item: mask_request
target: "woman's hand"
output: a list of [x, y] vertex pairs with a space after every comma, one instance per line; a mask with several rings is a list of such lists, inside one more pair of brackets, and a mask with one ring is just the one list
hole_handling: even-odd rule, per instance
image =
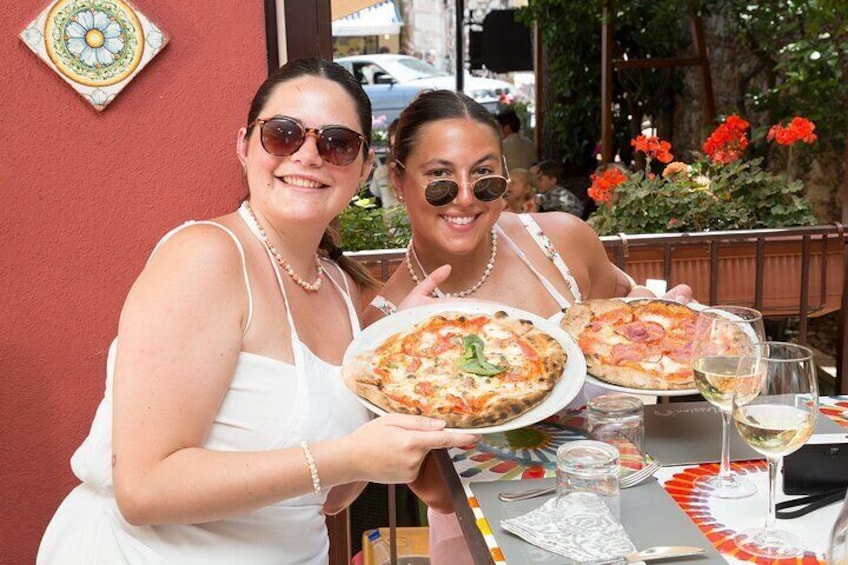
[[432, 272], [408, 294], [398, 306], [398, 310], [401, 310], [431, 303], [438, 300], [432, 296], [437, 287], [447, 279], [451, 271], [451, 265], [443, 265]]
[[[662, 298], [674, 301], [681, 304], [687, 304], [692, 301], [692, 297], [693, 293], [691, 287], [685, 284], [679, 284], [666, 292]], [[627, 296], [629, 298], [655, 298], [658, 296], [650, 289], [641, 285], [633, 286]]]
[[423, 460], [430, 450], [468, 445], [477, 441], [479, 436], [468, 433], [452, 432], [444, 431], [445, 423], [440, 420], [419, 416], [391, 413], [363, 425], [346, 438], [354, 447], [357, 463], [363, 475], [361, 479], [383, 483], [409, 483], [416, 479]]
[[665, 294], [663, 298], [669, 299], [682, 304], [687, 304], [693, 300], [693, 292], [690, 286], [685, 284], [678, 284], [667, 292]]

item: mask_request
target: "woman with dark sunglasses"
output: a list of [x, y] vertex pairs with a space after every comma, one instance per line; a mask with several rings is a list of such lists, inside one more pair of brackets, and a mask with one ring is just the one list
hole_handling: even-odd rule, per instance
[[89, 435], [72, 459], [73, 470], [83, 483], [65, 499], [48, 527], [40, 548], [37, 563], [107, 564], [327, 564], [329, 546], [324, 514], [340, 511], [360, 492], [363, 481], [410, 482], [430, 449], [474, 441], [474, 435], [443, 432], [441, 421], [395, 414], [372, 420], [342, 382], [338, 369], [346, 346], [360, 329], [356, 311], [360, 289], [374, 282], [340, 253], [327, 232], [328, 225], [349, 202], [370, 171], [371, 104], [357, 81], [335, 63], [313, 59], [293, 61], [273, 73], [258, 90], [237, 140], [237, 155], [244, 170], [250, 195], [238, 211], [209, 221], [187, 223], [163, 237], [131, 291], [121, 314], [118, 336], [109, 351], [106, 391]]
[[[393, 153], [392, 181], [399, 200], [406, 206], [413, 233], [402, 268], [397, 270], [372, 302], [365, 319], [367, 323], [389, 314], [433, 269], [450, 264], [450, 275], [433, 290], [436, 297], [466, 297], [500, 303], [554, 319], [560, 317], [563, 308], [583, 299], [622, 296], [654, 296], [610, 263], [597, 234], [577, 217], [566, 213], [518, 214], [503, 211], [509, 173], [504, 162], [499, 127], [491, 113], [466, 95], [449, 91], [431, 91], [418, 96], [400, 116]], [[473, 562], [463, 539], [448, 495], [436, 471], [427, 461], [412, 488], [429, 507], [431, 563], [456, 565]], [[669, 295], [686, 303], [692, 295], [687, 286], [674, 287]], [[586, 389], [578, 404], [597, 392]]]

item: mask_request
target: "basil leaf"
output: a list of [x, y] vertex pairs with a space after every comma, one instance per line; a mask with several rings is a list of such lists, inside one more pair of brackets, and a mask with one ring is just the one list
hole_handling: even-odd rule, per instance
[[477, 335], [472, 334], [464, 337], [463, 340], [464, 351], [461, 364], [459, 366], [460, 370], [473, 374], [483, 376], [493, 376], [505, 371], [507, 367], [502, 367], [491, 363], [486, 360], [483, 352], [484, 346], [483, 340]]

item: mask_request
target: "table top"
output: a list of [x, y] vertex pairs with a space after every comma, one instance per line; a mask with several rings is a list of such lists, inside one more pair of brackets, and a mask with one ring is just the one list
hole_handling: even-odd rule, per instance
[[[439, 451], [436, 458], [440, 472], [450, 488], [458, 520], [476, 562], [481, 564], [510, 565], [496, 539], [492, 528], [499, 528], [499, 524], [489, 522], [471, 488], [472, 483], [483, 481], [524, 481], [555, 476], [555, 451], [561, 443], [583, 438], [584, 419], [581, 411], [566, 411], [531, 426], [509, 432], [485, 435], [476, 445]], [[761, 526], [766, 516], [768, 486], [767, 465], [764, 460], [734, 461], [734, 470], [752, 480], [757, 486], [757, 494], [741, 500], [724, 500], [711, 498], [694, 487], [692, 482], [700, 475], [717, 473], [718, 463], [688, 464], [662, 467], [655, 475], [666, 493], [685, 513], [730, 564], [757, 563], [764, 565], [773, 561], [754, 557], [738, 550], [732, 540], [737, 531]], [[829, 534], [840, 508], [840, 504], [832, 504], [802, 517], [778, 522], [779, 527], [793, 532], [807, 543], [806, 553], [795, 560], [798, 564], [823, 563]], [[820, 412], [841, 426], [848, 427], [848, 395], [820, 398]], [[778, 502], [796, 497], [784, 495], [778, 483]], [[511, 482], [509, 490], [519, 490]], [[720, 435], [714, 438], [718, 447]]]

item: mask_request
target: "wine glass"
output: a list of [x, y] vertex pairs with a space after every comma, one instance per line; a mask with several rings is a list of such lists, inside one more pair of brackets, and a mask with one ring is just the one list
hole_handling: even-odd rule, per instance
[[752, 482], [737, 475], [731, 470], [729, 451], [731, 413], [732, 409], [731, 400], [736, 393], [749, 398], [755, 396], [759, 388], [760, 375], [752, 371], [751, 354], [760, 350], [751, 346], [764, 340], [764, 327], [761, 313], [754, 309], [737, 306], [716, 306], [701, 311], [696, 322], [692, 348], [692, 366], [695, 384], [704, 398], [719, 409], [722, 417], [722, 436], [720, 468], [718, 475], [702, 476], [694, 482], [695, 486], [717, 498], [733, 499], [746, 497], [756, 493], [756, 487]]
[[743, 395], [733, 396], [733, 417], [736, 428], [747, 444], [767, 458], [769, 474], [769, 509], [764, 528], [741, 531], [735, 538], [736, 546], [750, 554], [773, 559], [793, 558], [804, 552], [801, 540], [792, 533], [775, 528], [775, 494], [777, 475], [782, 457], [799, 449], [812, 436], [818, 411], [818, 394], [815, 366], [811, 350], [801, 345], [779, 342], [760, 343], [757, 363], [763, 373], [759, 394], [752, 399]]

